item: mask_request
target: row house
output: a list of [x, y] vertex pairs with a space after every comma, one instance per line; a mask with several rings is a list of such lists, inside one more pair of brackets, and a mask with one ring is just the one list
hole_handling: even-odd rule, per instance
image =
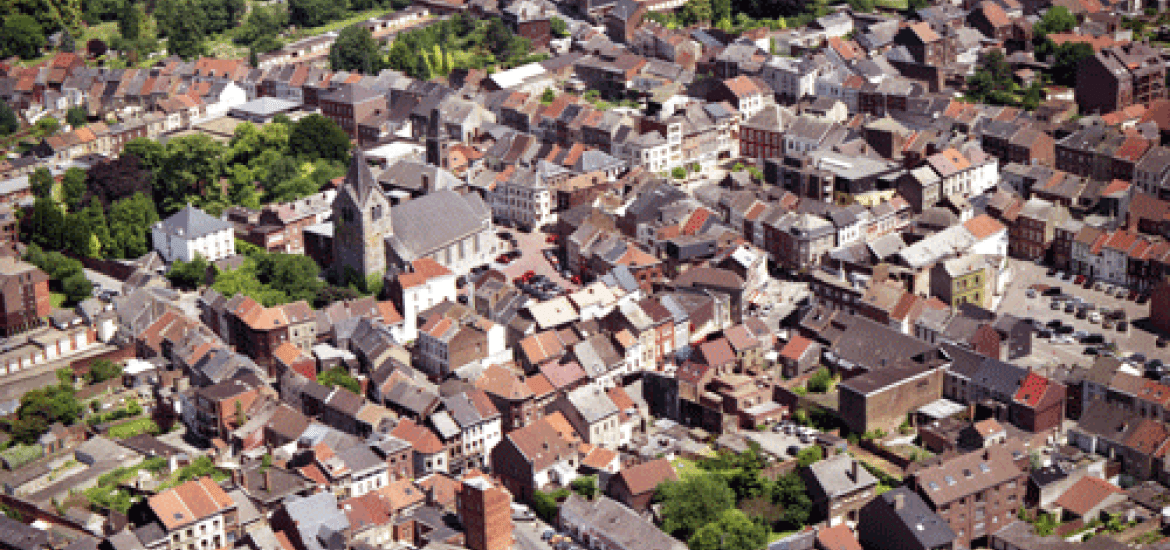
[[815, 57], [808, 56], [798, 59], [773, 55], [765, 64], [761, 73], [760, 78], [770, 86], [778, 102], [788, 105], [794, 104], [807, 96], [813, 96], [816, 92], [816, 80], [824, 63], [819, 63]]
[[1055, 158], [1055, 142], [1051, 135], [1030, 124], [1019, 124], [992, 120], [984, 125], [980, 134], [980, 144], [986, 153], [995, 157], [1004, 165], [1012, 163], [1025, 164], [1040, 164], [1053, 165]]
[[491, 209], [494, 222], [526, 228], [540, 228], [553, 222], [553, 213], [555, 205], [552, 194], [553, 187], [560, 181], [567, 179], [570, 174], [567, 170], [549, 171], [549, 165], [542, 164], [533, 169], [518, 169], [513, 171], [510, 177], [497, 181], [496, 185], [488, 191], [487, 201]]
[[282, 344], [287, 342], [307, 352], [316, 342], [317, 317], [310, 306], [302, 301], [268, 308], [241, 293], [228, 300], [215, 293], [199, 301], [201, 319], [225, 341], [269, 370], [274, 366], [274, 352]]
[[1148, 105], [1154, 100], [1166, 98], [1166, 68], [1157, 49], [1144, 42], [1132, 42], [1101, 49], [1090, 57], [1083, 59], [1078, 63], [1075, 95], [1080, 113], [1089, 114], [1111, 113], [1136, 104]]
[[1009, 228], [1009, 253], [1014, 257], [1030, 260], [1041, 260], [1046, 258], [1050, 247], [1056, 238], [1056, 228], [1068, 221], [1070, 216], [1067, 208], [1039, 198], [1032, 198], [1027, 201], [1020, 210], [1015, 221]]

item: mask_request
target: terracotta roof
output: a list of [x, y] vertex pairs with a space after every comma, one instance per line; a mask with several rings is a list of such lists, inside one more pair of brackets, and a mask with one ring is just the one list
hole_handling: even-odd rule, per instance
[[989, 23], [994, 27], [998, 28], [1008, 26], [1011, 22], [1006, 13], [996, 2], [989, 1], [985, 1], [980, 4], [979, 8]]
[[580, 436], [574, 428], [560, 411], [556, 411], [543, 417], [553, 427], [562, 439], [570, 442], [579, 443], [582, 441]]
[[[451, 505], [455, 503], [456, 496], [462, 487], [462, 483], [458, 480], [443, 474], [435, 473], [418, 480], [417, 484], [424, 490], [428, 492], [431, 500], [443, 506]], [[464, 477], [469, 477], [466, 473]]]
[[720, 338], [715, 340], [706, 342], [700, 345], [700, 350], [708, 365], [715, 366], [720, 366], [734, 362], [736, 358], [735, 354], [726, 338]]
[[305, 466], [298, 468], [297, 471], [303, 475], [303, 476], [319, 485], [329, 485], [329, 481], [316, 465], [314, 462]]
[[920, 22], [909, 25], [909, 27], [919, 38], [924, 43], [928, 43], [940, 40], [939, 35], [932, 29], [928, 23], [924, 22]]
[[234, 501], [209, 477], [204, 477], [197, 480], [192, 480], [148, 498], [148, 505], [169, 532], [220, 513], [235, 506]]
[[618, 452], [601, 447], [592, 447], [581, 461], [582, 465], [598, 470], [602, 470], [606, 468], [618, 457]]
[[586, 377], [587, 374], [581, 366], [575, 361], [570, 361], [565, 363], [548, 363], [540, 366], [540, 370], [543, 375], [547, 377], [547, 381], [556, 389], [563, 389]]
[[413, 272], [403, 273], [398, 276], [398, 282], [402, 288], [410, 288], [420, 285], [433, 278], [452, 274], [451, 271], [434, 260], [430, 258], [422, 258], [412, 262]]
[[1117, 493], [1122, 493], [1122, 489], [1100, 478], [1086, 475], [1066, 490], [1054, 503], [1058, 507], [1078, 515], [1083, 516], [1111, 495]]
[[1068, 43], [1085, 43], [1090, 45], [1094, 51], [1100, 51], [1118, 44], [1110, 34], [1103, 34], [1099, 36], [1086, 35], [1070, 33], [1054, 33], [1046, 36], [1056, 45], [1059, 46]]
[[740, 99], [756, 95], [760, 95], [761, 92], [754, 82], [749, 77], [741, 75], [724, 81], [724, 84], [731, 93]]
[[444, 447], [438, 437], [427, 427], [416, 423], [410, 419], [403, 419], [391, 432], [392, 435], [411, 443], [416, 451], [425, 454], [434, 454], [442, 451]]
[[521, 400], [532, 397], [533, 392], [520, 375], [503, 365], [498, 364], [487, 367], [475, 381], [476, 388], [509, 400]]
[[659, 458], [622, 470], [617, 476], [625, 485], [632, 495], [639, 495], [653, 490], [661, 483], [670, 480], [677, 480], [678, 476], [669, 460], [663, 458]]
[[795, 361], [799, 360], [812, 343], [810, 339], [798, 334], [794, 334], [792, 338], [785, 345], [779, 353], [783, 357]]
[[817, 532], [816, 539], [818, 549], [825, 550], [863, 550], [856, 537], [846, 524], [843, 523], [836, 526], [823, 529]]
[[1003, 224], [986, 214], [982, 214], [962, 223], [963, 225], [978, 240], [983, 240], [1005, 229]]
[[992, 418], [989, 418], [984, 420], [974, 423], [973, 427], [979, 434], [985, 438], [1005, 430], [999, 422]]
[[1143, 418], [1135, 428], [1125, 440], [1124, 445], [1146, 456], [1155, 457], [1160, 454], [1165, 454], [1159, 452], [1170, 435], [1170, 429], [1165, 424], [1149, 418]]
[[505, 440], [511, 443], [530, 464], [533, 471], [541, 471], [556, 463], [576, 454], [576, 446], [572, 443], [563, 439], [546, 417], [539, 420], [528, 426], [513, 431], [505, 435]]

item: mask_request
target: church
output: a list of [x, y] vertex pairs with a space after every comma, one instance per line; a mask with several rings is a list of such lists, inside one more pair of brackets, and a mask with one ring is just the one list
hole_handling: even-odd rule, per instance
[[381, 276], [409, 271], [412, 261], [429, 257], [459, 275], [465, 275], [474, 267], [488, 263], [497, 255], [498, 239], [494, 231], [490, 209], [476, 193], [461, 194], [451, 189], [441, 189], [414, 199], [392, 206], [370, 169], [363, 152], [355, 149], [347, 175], [333, 203], [333, 273], [340, 280], [368, 279], [372, 276]]

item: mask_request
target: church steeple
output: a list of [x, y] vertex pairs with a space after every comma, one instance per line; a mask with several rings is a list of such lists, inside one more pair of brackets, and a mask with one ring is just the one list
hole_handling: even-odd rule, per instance
[[352, 186], [359, 204], [365, 203], [371, 193], [377, 191], [378, 186], [373, 176], [363, 151], [359, 148], [355, 147], [352, 152], [350, 165], [343, 185]]

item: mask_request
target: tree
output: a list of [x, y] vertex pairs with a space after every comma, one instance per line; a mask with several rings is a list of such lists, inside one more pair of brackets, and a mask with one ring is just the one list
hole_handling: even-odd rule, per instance
[[39, 118], [35, 125], [39, 133], [46, 136], [54, 134], [60, 129], [60, 123], [56, 118], [48, 116]]
[[869, 13], [874, 11], [876, 7], [874, 0], [848, 0], [848, 3], [854, 11], [864, 13]]
[[256, 274], [260, 282], [284, 293], [293, 301], [300, 300], [311, 301], [315, 299], [323, 284], [319, 278], [320, 268], [312, 258], [302, 255], [272, 253], [260, 255], [256, 260]]
[[693, 25], [705, 21], [711, 21], [713, 16], [711, 0], [689, 0], [678, 10], [678, 18], [680, 23], [685, 26]]
[[61, 183], [61, 197], [63, 202], [72, 210], [77, 209], [80, 205], [86, 190], [87, 173], [83, 169], [76, 167], [70, 167], [63, 175]]
[[656, 497], [661, 499], [663, 520], [662, 529], [676, 538], [688, 540], [703, 526], [715, 520], [722, 512], [731, 508], [735, 503], [735, 494], [721, 476], [707, 474], [687, 477], [677, 481], [668, 481], [659, 486]]
[[559, 38], [567, 37], [569, 34], [567, 23], [559, 17], [554, 16], [550, 20], [550, 31], [553, 36]]
[[299, 120], [293, 125], [289, 137], [289, 152], [294, 155], [314, 159], [321, 158], [339, 161], [347, 163], [350, 147], [349, 136], [333, 121], [319, 114], [313, 114]]
[[0, 135], [7, 136], [17, 131], [20, 127], [20, 123], [14, 110], [4, 101], [0, 101]]
[[197, 254], [193, 261], [187, 262], [180, 260], [176, 260], [167, 274], [168, 279], [177, 286], [188, 289], [195, 289], [204, 283], [207, 275], [207, 271], [209, 264], [205, 258]]
[[920, 10], [924, 9], [930, 6], [930, 0], [908, 0], [908, 10], [911, 12], [916, 12]]
[[55, 181], [49, 170], [42, 167], [34, 170], [29, 179], [29, 190], [36, 198], [51, 198]]
[[717, 519], [701, 527], [693, 536], [688, 539], [688, 547], [692, 550], [759, 550], [766, 546], [769, 532], [767, 527], [751, 520], [743, 511], [733, 508], [721, 512]]
[[796, 472], [790, 472], [775, 479], [772, 490], [773, 501], [784, 506], [782, 520], [786, 528], [799, 528], [806, 524], [811, 513], [812, 503], [803, 480]]
[[137, 258], [147, 253], [150, 249], [148, 240], [151, 226], [160, 219], [153, 203], [145, 194], [137, 193], [132, 197], [120, 200], [111, 207], [109, 213], [109, 221], [110, 241], [105, 256], [113, 258]]
[[676, 167], [671, 170], [671, 176], [675, 179], [685, 179], [687, 175], [685, 168], [681, 167]]
[[76, 50], [76, 42], [72, 34], [67, 30], [63, 32], [58, 49], [63, 52], [72, 53]]
[[368, 29], [357, 25], [353, 25], [343, 29], [330, 49], [329, 58], [331, 68], [336, 71], [347, 71], [360, 72], [366, 74], [377, 74], [382, 69], [382, 62], [378, 43]]
[[547, 105], [552, 103], [556, 98], [556, 94], [552, 88], [547, 88], [542, 92], [541, 99], [541, 103]]
[[95, 360], [89, 365], [89, 369], [85, 376], [87, 381], [92, 384], [102, 382], [122, 376], [123, 368], [122, 366], [107, 359], [101, 358]]
[[302, 27], [310, 27], [319, 26], [329, 21], [340, 18], [344, 13], [347, 3], [330, 0], [289, 0], [288, 5], [289, 20], [292, 24]]
[[809, 391], [815, 393], [824, 393], [829, 390], [833, 380], [833, 374], [827, 369], [822, 367], [815, 372], [809, 379], [806, 386]]
[[162, 212], [170, 214], [177, 211], [190, 202], [199, 203], [209, 198], [209, 193], [214, 193], [219, 187], [217, 183], [224, 170], [225, 163], [224, 154], [227, 147], [202, 134], [197, 134], [171, 139], [166, 143], [164, 157], [161, 164], [154, 177], [154, 196], [161, 199], [160, 203]]
[[797, 457], [798, 465], [801, 467], [807, 467], [819, 461], [823, 458], [823, 451], [819, 445], [811, 445], [798, 452]]
[[1060, 6], [1051, 6], [1044, 14], [1039, 21], [1034, 26], [1034, 32], [1038, 39], [1045, 39], [1047, 34], [1064, 33], [1073, 30], [1077, 25], [1077, 19], [1066, 7]]
[[87, 176], [85, 197], [82, 202], [87, 203], [97, 200], [105, 208], [120, 200], [131, 197], [137, 193], [148, 195], [153, 194], [152, 182], [153, 174], [142, 165], [137, 156], [124, 152], [118, 158], [100, 162], [89, 169]]
[[1054, 58], [1052, 71], [1053, 81], [1063, 86], [1075, 86], [1077, 68], [1080, 61], [1095, 54], [1090, 44], [1078, 42], [1067, 42], [1056, 47], [1054, 51]]
[[62, 290], [66, 297], [68, 303], [76, 304], [92, 296], [93, 286], [91, 282], [86, 278], [84, 274], [79, 272], [72, 275], [62, 281]]
[[64, 214], [51, 198], [42, 197], [35, 200], [31, 214], [26, 214], [27, 222], [22, 225], [28, 229], [28, 237], [25, 242], [31, 242], [46, 249], [55, 250], [62, 248], [64, 223]]
[[339, 386], [359, 395], [361, 394], [360, 386], [356, 379], [351, 376], [348, 371], [339, 365], [322, 372], [318, 376], [318, 383], [327, 387], [335, 387]]
[[67, 123], [75, 128], [82, 127], [88, 123], [88, 111], [83, 107], [72, 107], [67, 111], [66, 118]]
[[710, 2], [712, 13], [712, 17], [715, 21], [730, 20], [732, 16], [732, 7], [731, 0], [711, 0]]
[[592, 500], [598, 493], [597, 481], [595, 476], [581, 476], [571, 482], [571, 487], [574, 492], [583, 497]]
[[177, 13], [167, 29], [167, 49], [170, 54], [177, 55], [186, 60], [192, 59], [200, 56], [203, 52], [204, 24], [206, 20], [202, 11], [193, 1], [188, 0], [181, 3], [177, 8]]
[[46, 41], [42, 26], [32, 17], [22, 14], [6, 16], [5, 20], [0, 29], [0, 57], [18, 56], [24, 59], [32, 59], [38, 57]]
[[247, 416], [244, 410], [242, 402], [236, 399], [235, 404], [235, 421], [237, 426], [243, 426], [247, 421]]
[[133, 0], [122, 0], [118, 21], [119, 34], [124, 40], [132, 42], [138, 40], [141, 31], [142, 21], [142, 13], [139, 8]]

